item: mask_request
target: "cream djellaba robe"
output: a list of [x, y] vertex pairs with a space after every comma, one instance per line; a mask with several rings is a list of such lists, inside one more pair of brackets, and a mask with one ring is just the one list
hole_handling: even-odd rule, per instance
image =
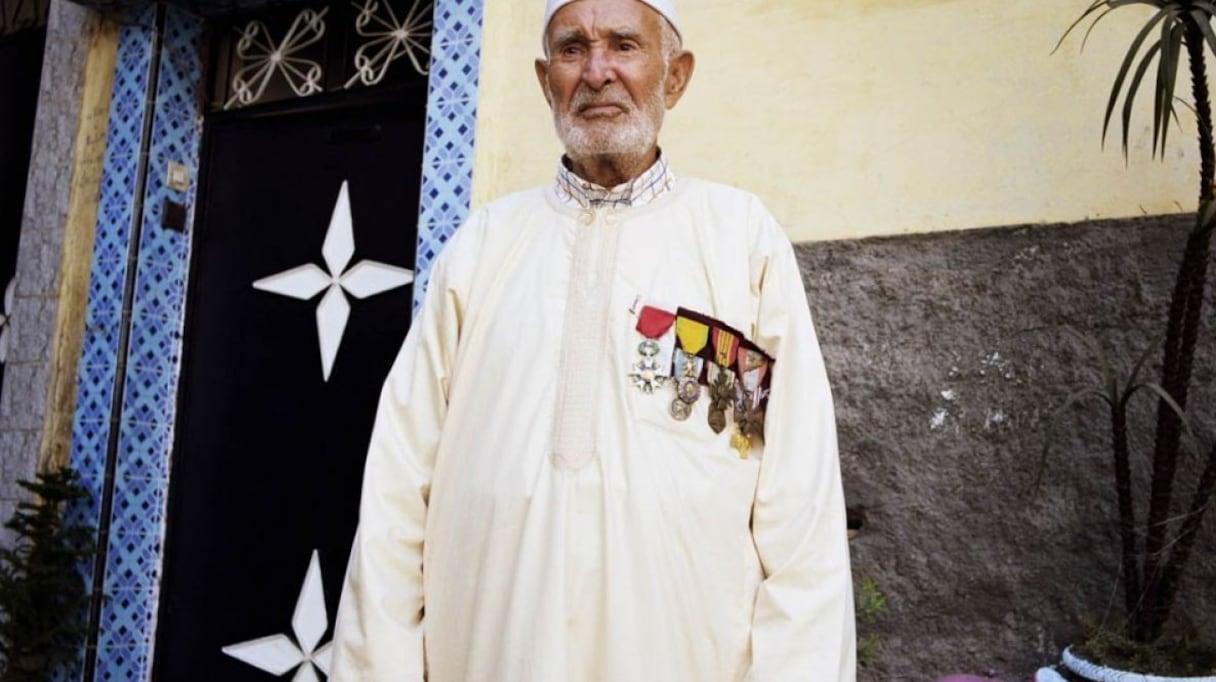
[[[483, 207], [459, 229], [433, 267], [425, 302], [384, 385], [367, 459], [359, 524], [337, 618], [332, 678], [341, 682], [715, 682], [841, 682], [855, 679], [855, 631], [844, 511], [831, 395], [800, 275], [789, 240], [757, 198], [733, 188], [680, 177], [671, 191], [643, 207], [578, 209], [561, 204], [552, 186], [512, 195]], [[691, 308], [740, 330], [775, 358], [764, 438], [744, 460], [729, 444], [733, 423], [720, 435], [709, 429], [704, 394], [686, 422], [671, 418], [672, 383], [646, 395], [628, 377], [638, 353], [637, 313], [643, 305]]]

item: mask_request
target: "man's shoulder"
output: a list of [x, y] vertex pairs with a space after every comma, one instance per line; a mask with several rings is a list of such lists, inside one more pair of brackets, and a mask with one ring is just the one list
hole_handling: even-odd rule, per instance
[[480, 210], [485, 216], [507, 215], [524, 210], [533, 210], [546, 205], [546, 194], [552, 191], [551, 185], [541, 185], [503, 195], [486, 203]]
[[698, 177], [680, 175], [680, 181], [687, 184], [688, 191], [718, 197], [743, 201], [760, 201], [756, 195], [746, 190], [733, 185]]
[[681, 195], [685, 201], [702, 202], [719, 210], [730, 208], [740, 211], [768, 215], [768, 211], [759, 197], [750, 191], [728, 184], [696, 177], [680, 176], [679, 182], [683, 185]]
[[516, 224], [522, 220], [527, 221], [527, 213], [533, 213], [545, 205], [544, 187], [537, 187], [502, 196], [486, 203], [470, 212], [445, 249], [459, 248], [466, 251], [479, 252], [484, 246], [485, 240], [502, 229], [504, 224]]
[[703, 227], [725, 238], [743, 238], [749, 254], [768, 253], [781, 244], [789, 244], [788, 237], [774, 215], [765, 205], [758, 195], [735, 186], [703, 179], [681, 176], [680, 180], [684, 185], [681, 194], [683, 202], [699, 220], [703, 220]]

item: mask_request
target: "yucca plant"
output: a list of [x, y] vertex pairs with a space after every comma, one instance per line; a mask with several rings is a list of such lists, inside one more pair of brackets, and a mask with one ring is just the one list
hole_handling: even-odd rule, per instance
[[[1191, 103], [1197, 125], [1200, 157], [1199, 194], [1194, 228], [1189, 233], [1169, 304], [1161, 358], [1160, 382], [1136, 382], [1143, 360], [1121, 391], [1111, 379], [1111, 426], [1122, 555], [1127, 637], [1137, 643], [1158, 640], [1176, 599], [1180, 579], [1191, 555], [1204, 514], [1216, 490], [1216, 445], [1204, 454], [1198, 481], [1177, 481], [1193, 366], [1203, 307], [1212, 228], [1216, 220], [1216, 204], [1213, 200], [1213, 177], [1216, 166], [1206, 60], [1208, 50], [1216, 55], [1216, 34], [1211, 27], [1216, 5], [1208, 0], [1094, 0], [1065, 32], [1060, 42], [1088, 21], [1085, 37], [1109, 14], [1124, 7], [1148, 6], [1151, 15], [1132, 39], [1115, 78], [1104, 115], [1103, 142], [1119, 109], [1123, 152], [1127, 156], [1131, 120], [1137, 93], [1146, 82], [1153, 82], [1152, 154], [1163, 159], [1170, 128], [1176, 121], [1175, 103], [1183, 100], [1174, 94], [1179, 72], [1185, 63], [1191, 79]], [[1138, 522], [1128, 454], [1127, 404], [1134, 386], [1154, 387], [1158, 400], [1146, 516]], [[1190, 486], [1184, 512], [1174, 515], [1171, 511], [1180, 504], [1175, 487]]]

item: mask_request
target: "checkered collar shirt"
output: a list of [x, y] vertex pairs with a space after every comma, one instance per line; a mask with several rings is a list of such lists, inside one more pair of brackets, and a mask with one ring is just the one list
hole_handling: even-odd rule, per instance
[[638, 177], [611, 188], [606, 188], [578, 176], [568, 166], [568, 161], [564, 156], [558, 167], [554, 192], [562, 203], [573, 208], [636, 207], [648, 204], [672, 189], [675, 182], [675, 176], [670, 170], [667, 162], [660, 151], [657, 161]]

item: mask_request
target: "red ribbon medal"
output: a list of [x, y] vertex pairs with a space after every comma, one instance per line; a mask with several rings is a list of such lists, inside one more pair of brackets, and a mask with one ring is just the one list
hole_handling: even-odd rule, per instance
[[636, 330], [648, 339], [656, 339], [664, 335], [672, 326], [676, 317], [675, 313], [650, 306], [644, 306], [639, 315]]
[[660, 357], [662, 343], [658, 339], [670, 330], [675, 320], [675, 314], [650, 306], [645, 306], [640, 312], [636, 328], [645, 338], [638, 346], [638, 358], [629, 377], [637, 387], [645, 393], [649, 394], [664, 384], [669, 375], [671, 359], [669, 354], [664, 358]]

